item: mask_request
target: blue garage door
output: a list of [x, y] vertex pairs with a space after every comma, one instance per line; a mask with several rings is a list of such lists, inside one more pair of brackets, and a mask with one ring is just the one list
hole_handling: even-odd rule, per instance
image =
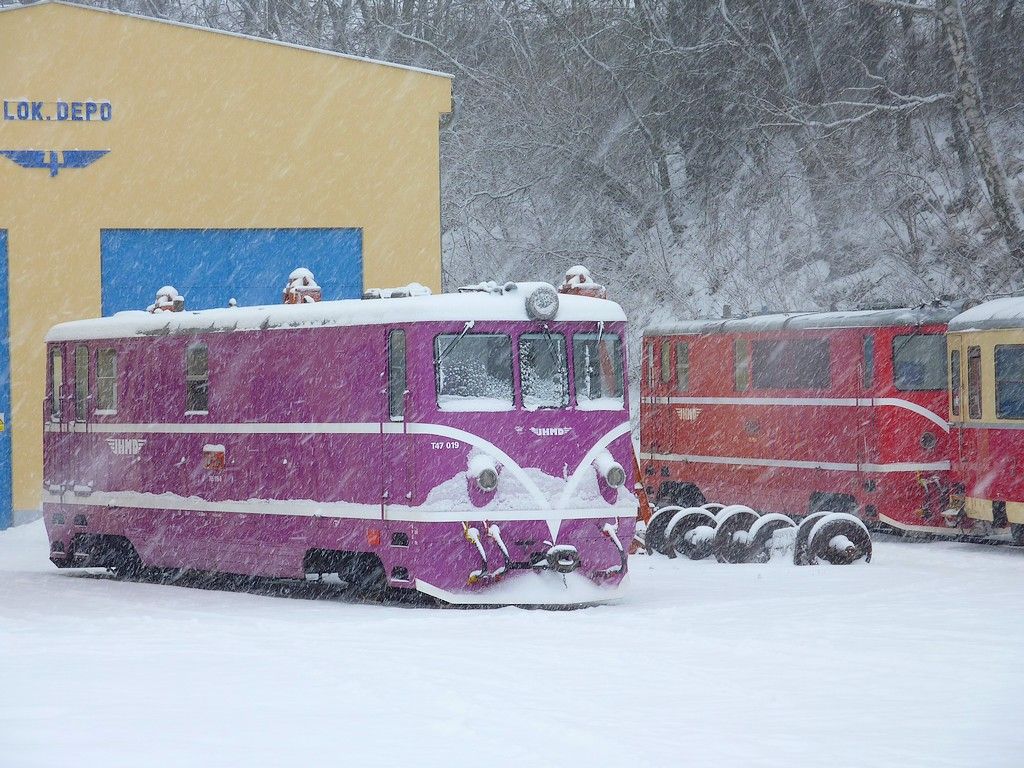
[[7, 231], [0, 229], [0, 530], [9, 527], [12, 520], [11, 473], [11, 394], [8, 322], [8, 264]]
[[105, 229], [101, 233], [103, 315], [127, 309], [144, 309], [153, 302], [157, 290], [164, 285], [173, 285], [186, 299], [186, 309], [202, 309], [228, 306], [229, 299], [234, 298], [243, 306], [279, 303], [288, 274], [297, 267], [306, 267], [313, 272], [326, 300], [356, 298], [362, 295], [362, 232], [358, 229], [298, 228], [294, 229]]

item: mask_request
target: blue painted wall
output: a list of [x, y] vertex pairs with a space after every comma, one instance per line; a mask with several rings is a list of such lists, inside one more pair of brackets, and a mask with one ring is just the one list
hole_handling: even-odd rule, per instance
[[233, 296], [241, 306], [279, 303], [288, 274], [297, 267], [307, 267], [313, 272], [326, 300], [361, 297], [363, 289], [362, 230], [357, 229], [298, 228], [290, 229], [106, 229], [101, 231], [102, 307], [104, 316], [126, 309], [144, 309], [153, 302], [157, 290], [164, 285], [173, 285], [186, 299], [186, 310], [225, 307]]
[[0, 230], [0, 411], [3, 415], [3, 430], [0, 434], [0, 530], [9, 527], [12, 519], [11, 454], [11, 403], [10, 352], [8, 316], [9, 303], [8, 286], [8, 263], [7, 230]]

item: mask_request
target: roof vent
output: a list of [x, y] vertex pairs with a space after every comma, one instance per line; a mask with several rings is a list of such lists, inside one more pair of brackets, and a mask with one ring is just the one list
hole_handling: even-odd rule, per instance
[[585, 296], [603, 299], [607, 299], [607, 289], [594, 281], [589, 270], [585, 266], [577, 265], [567, 269], [562, 285], [558, 288], [558, 292], [564, 294]]
[[185, 297], [180, 295], [173, 286], [163, 286], [157, 291], [154, 303], [148, 306], [146, 311], [150, 313], [169, 312], [180, 312], [184, 310], [185, 302]]
[[316, 283], [313, 273], [307, 268], [301, 267], [293, 270], [290, 274], [282, 295], [283, 304], [296, 304], [315, 303], [321, 301], [322, 295], [320, 286]]

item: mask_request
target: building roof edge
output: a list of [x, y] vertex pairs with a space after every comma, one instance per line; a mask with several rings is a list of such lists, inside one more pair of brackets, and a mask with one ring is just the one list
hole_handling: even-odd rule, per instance
[[89, 6], [63, 0], [39, 0], [26, 4], [0, 6], [0, 13], [21, 11], [47, 5], [56, 5], [72, 7], [80, 10], [119, 16], [185, 28], [290, 48], [297, 50], [325, 55], [357, 62], [382, 66], [453, 80], [455, 75], [434, 70], [348, 54], [277, 40], [188, 23], [111, 9]]

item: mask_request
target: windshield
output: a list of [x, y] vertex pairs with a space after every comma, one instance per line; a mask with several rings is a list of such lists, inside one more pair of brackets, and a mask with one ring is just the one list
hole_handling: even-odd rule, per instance
[[565, 338], [562, 334], [542, 333], [528, 333], [521, 336], [519, 341], [520, 371], [523, 407], [527, 410], [534, 410], [542, 408], [559, 408], [568, 406], [568, 388]]
[[434, 353], [436, 364], [437, 403], [440, 409], [446, 411], [501, 411], [514, 409], [511, 340], [508, 335], [500, 334], [441, 334], [435, 337]]
[[615, 410], [623, 408], [623, 375], [621, 342], [618, 334], [606, 333], [578, 333], [573, 336], [574, 381], [576, 390], [577, 407], [582, 410]]
[[893, 341], [894, 386], [902, 391], [921, 391], [946, 389], [946, 338], [941, 334], [929, 335], [897, 335]]

